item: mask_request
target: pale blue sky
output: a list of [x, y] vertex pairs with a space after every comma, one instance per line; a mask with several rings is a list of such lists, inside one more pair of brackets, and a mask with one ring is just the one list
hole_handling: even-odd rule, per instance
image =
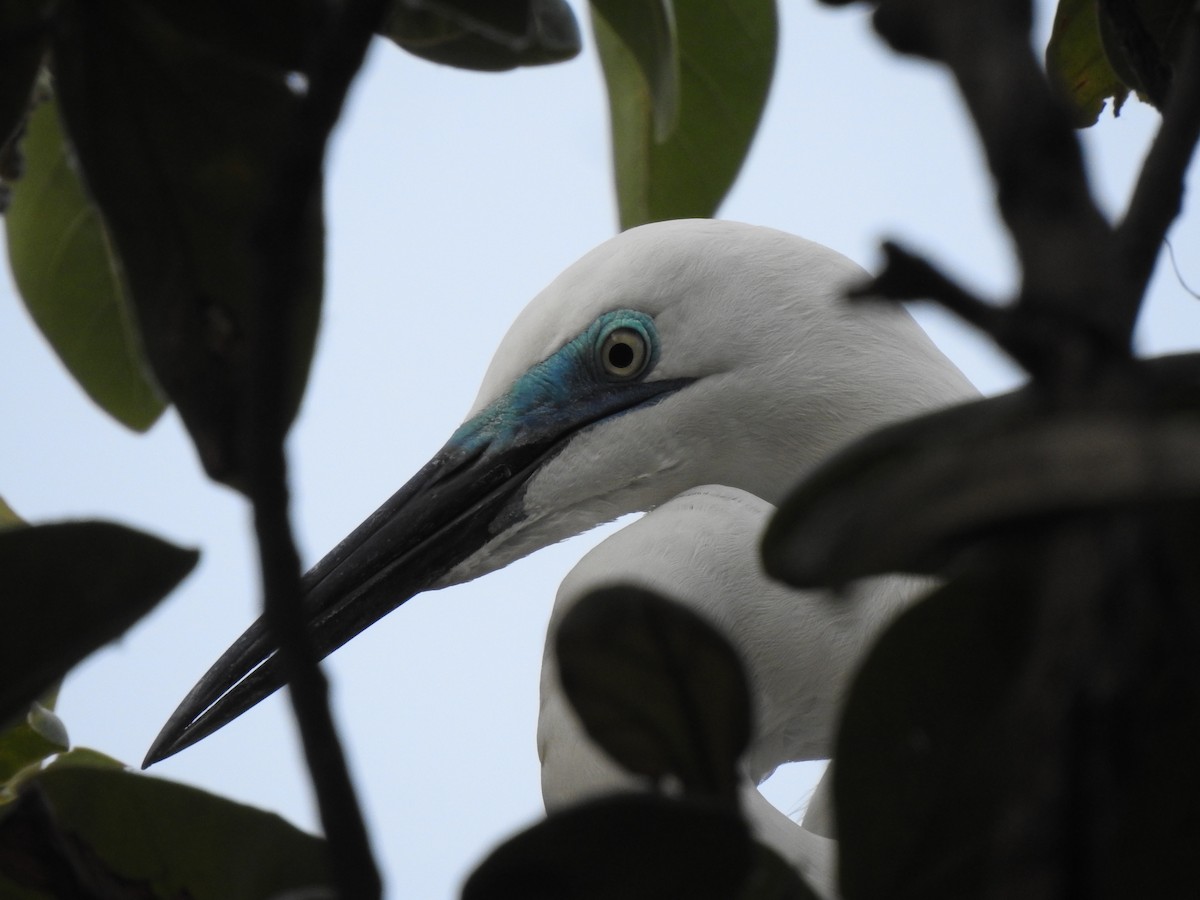
[[[378, 41], [336, 140], [329, 178], [329, 287], [313, 380], [291, 442], [296, 524], [306, 562], [313, 562], [379, 504], [441, 445], [467, 410], [494, 347], [522, 305], [567, 264], [614, 232], [604, 95], [592, 49], [569, 64], [496, 76], [467, 73], [422, 62]], [[456, 896], [459, 880], [494, 842], [541, 815], [534, 727], [544, 626], [558, 581], [598, 535], [561, 544], [473, 584], [415, 599], [331, 660], [336, 704], [391, 896], [435, 899]], [[206, 482], [173, 412], [144, 437], [130, 434], [101, 414], [70, 381], [3, 280], [0, 302], [0, 493], [28, 520], [109, 517], [203, 550], [202, 563], [181, 589], [115, 647], [96, 655], [68, 679], [59, 708], [74, 740], [135, 764], [186, 689], [256, 614], [258, 599], [246, 508], [237, 494]], [[722, 216], [782, 228], [831, 245], [871, 268], [881, 236], [900, 236], [982, 291], [1002, 296], [1013, 280], [1010, 254], [993, 215], [990, 184], [950, 83], [933, 67], [892, 57], [873, 37], [863, 12], [792, 1], [782, 5], [781, 60], [766, 119], [741, 180], [721, 211]], [[277, 696], [213, 737], [153, 770], [273, 810], [310, 829], [316, 822], [284, 705]], [[1109, 211], [1118, 211], [1157, 117], [1133, 102], [1116, 122], [1108, 116], [1086, 137], [1092, 169]], [[1151, 352], [1197, 347], [1200, 309], [1165, 265], [1157, 276], [1140, 343]], [[918, 313], [936, 340], [984, 391], [1011, 387], [1015, 373], [945, 317]], [[1184, 276], [1200, 283], [1200, 218], [1191, 213], [1172, 235]], [[787, 810], [802, 802], [806, 779], [790, 779], [773, 796]], [[1043, 39], [1051, 7], [1042, 0]]]

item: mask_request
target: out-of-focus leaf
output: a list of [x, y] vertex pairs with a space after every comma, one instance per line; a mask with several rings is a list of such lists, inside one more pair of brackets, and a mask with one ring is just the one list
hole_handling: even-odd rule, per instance
[[193, 567], [199, 555], [194, 551], [181, 549], [149, 535], [110, 523], [76, 522], [0, 530], [0, 583], [5, 601], [0, 617], [0, 723], [18, 714], [82, 658], [118, 636], [159, 602]]
[[5, 784], [22, 770], [68, 748], [69, 740], [65, 727], [59, 718], [50, 710], [35, 701], [31, 706], [23, 721], [0, 733], [0, 802], [10, 799], [6, 794]]
[[8, 528], [18, 526], [25, 524], [23, 520], [17, 515], [2, 497], [0, 497], [0, 529]]
[[95, 749], [84, 747], [76, 747], [58, 755], [48, 764], [47, 769], [71, 766], [80, 766], [120, 770], [131, 768], [124, 763]]
[[19, 801], [0, 821], [0, 895], [7, 897], [22, 889], [31, 897], [91, 896], [142, 898], [188, 898], [192, 900], [260, 900], [293, 891], [311, 898], [331, 897], [324, 842], [294, 828], [279, 817], [181, 785], [132, 773], [92, 767], [67, 766], [48, 769], [23, 785]]
[[569, 5], [561, 0], [395, 0], [381, 33], [409, 52], [433, 62], [477, 71], [502, 71], [524, 66], [549, 64], [573, 58], [581, 51], [581, 40], [578, 24]]
[[973, 403], [887, 428], [853, 445], [820, 468], [784, 501], [764, 535], [764, 560], [769, 573], [798, 586], [844, 583], [857, 577], [895, 571], [936, 573], [964, 547], [986, 537], [1065, 515], [1200, 497], [1200, 418], [1194, 394], [1179, 405], [1121, 410], [1052, 408], [1027, 391]]
[[724, 900], [811, 900], [812, 895], [789, 868], [757, 848], [743, 822], [732, 811], [693, 800], [671, 800], [651, 794], [624, 794], [592, 801], [553, 815], [496, 848], [469, 877], [462, 892], [462, 900], [505, 900], [516, 897], [526, 900], [595, 900], [655, 900], [678, 897]]
[[1098, 21], [1096, 0], [1059, 0], [1051, 37], [1046, 50], [1046, 66], [1049, 77], [1069, 101], [1076, 127], [1087, 127], [1096, 123], [1107, 100], [1112, 98], [1114, 114], [1118, 113], [1130, 90], [1110, 64], [1102, 43]]
[[[49, 28], [58, 0], [23, 0], [0, 4], [0, 156], [7, 157], [8, 144], [20, 127], [30, 101], [39, 68], [49, 37]], [[20, 173], [11, 171], [6, 167], [0, 167], [0, 182], [14, 178]]]
[[[773, 74], [777, 31], [775, 0], [715, 0], [703, 3], [672, 3], [675, 41], [673, 58], [661, 59], [666, 50], [662, 37], [663, 10], [657, 0], [640, 5], [615, 2], [592, 6], [593, 27], [608, 89], [619, 216], [622, 229], [655, 220], [713, 215], [738, 174], [760, 120]], [[678, 65], [678, 113], [671, 114], [670, 72]], [[675, 126], [662, 135], [662, 126], [672, 119]]]
[[28, 169], [16, 188], [5, 226], [14, 281], [32, 317], [73, 376], [98, 405], [128, 427], [141, 431], [150, 427], [166, 406], [145, 360], [126, 297], [119, 264], [98, 213], [85, 194], [59, 125], [55, 103], [43, 103], [30, 118], [25, 144]]
[[675, 26], [673, 0], [592, 0], [591, 9], [630, 54], [649, 93], [653, 140], [660, 143], [669, 139], [678, 122], [680, 86], [679, 51]]
[[1124, 83], [1160, 109], [1165, 104], [1175, 66], [1180, 54], [1186, 21], [1193, 6], [1188, 0], [1134, 0], [1120, 4], [1096, 3], [1096, 14], [1100, 39], [1106, 55], [1114, 70]]
[[[290, 144], [302, 96], [291, 88], [321, 40], [326, 4], [318, 0], [248, 4], [236, 0], [148, 2], [144, 0], [63, 0], [53, 37], [53, 70], [60, 109], [89, 194], [98, 205], [120, 261], [142, 339], [158, 382], [178, 408], [210, 476], [234, 485], [245, 485], [240, 429], [250, 420], [245, 407], [253, 371], [250, 342], [264, 280], [256, 234], [282, 158]], [[294, 306], [274, 326], [274, 339], [282, 344], [290, 394], [285, 412], [290, 421], [302, 397], [316, 333], [323, 279], [323, 232], [320, 184], [300, 204], [303, 245], [294, 262], [299, 286]]]
[[[840, 885], [846, 900], [933, 897], [974, 898], [1060, 896], [1073, 884], [1099, 900], [1136, 896], [1184, 898], [1196, 893], [1195, 852], [1200, 840], [1194, 800], [1200, 791], [1200, 685], [1195, 674], [1196, 623], [1192, 605], [1200, 575], [1194, 548], [1200, 537], [1194, 504], [1144, 510], [1118, 517], [1125, 527], [1115, 542], [1101, 538], [1114, 516], [1079, 517], [993, 556], [902, 614], [872, 649], [849, 692], [837, 740], [834, 782], [840, 853]], [[1100, 572], [1108, 552], [1123, 556], [1140, 542], [1132, 529], [1149, 528], [1151, 554], [1118, 560], [1111, 572]], [[1093, 542], [1081, 553], [1080, 535]]]
[[751, 727], [749, 690], [741, 663], [733, 647], [699, 616], [642, 588], [623, 587], [598, 590], [582, 600], [565, 616], [557, 632], [555, 646], [563, 688], [589, 735], [626, 770], [658, 780], [672, 775], [681, 781], [685, 792], [735, 802], [738, 781], [737, 760], [748, 745]]
[[1029, 637], [1031, 605], [1019, 591], [1013, 595], [996, 579], [948, 586], [903, 613], [872, 649], [850, 690], [838, 735], [834, 787], [839, 839], [839, 879], [845, 900], [881, 900], [886, 897], [976, 897], [989, 875], [988, 838], [1011, 773], [1011, 744], [1006, 742], [1007, 724], [997, 707], [1009, 691]]

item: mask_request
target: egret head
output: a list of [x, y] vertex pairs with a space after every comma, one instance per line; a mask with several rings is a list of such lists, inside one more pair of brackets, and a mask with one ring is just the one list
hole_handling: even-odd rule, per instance
[[[866, 277], [860, 268], [832, 250], [783, 232], [730, 222], [682, 220], [633, 228], [598, 247], [565, 271], [524, 309], [496, 353], [468, 418], [431, 462], [304, 577], [305, 608], [318, 652], [325, 655], [418, 592], [479, 577], [539, 548], [626, 513], [650, 509], [692, 486], [724, 483], [776, 503], [802, 473], [838, 446], [878, 424], [965, 396], [971, 388], [901, 308], [845, 303], [845, 289]], [[282, 685], [264, 627], [257, 622], [210, 670], [169, 721], [146, 759], [152, 763], [203, 737]]]

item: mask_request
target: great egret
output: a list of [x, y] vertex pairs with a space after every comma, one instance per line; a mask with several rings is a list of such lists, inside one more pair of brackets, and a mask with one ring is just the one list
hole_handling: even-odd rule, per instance
[[[973, 395], [969, 384], [902, 308], [843, 302], [844, 289], [866, 278], [860, 267], [829, 248], [773, 229], [713, 220], [680, 220], [634, 228], [599, 246], [561, 274], [522, 312], [498, 349], [466, 421], [427, 465], [304, 577], [304, 607], [314, 645], [323, 657], [415, 594], [476, 578], [542, 547], [629, 512], [651, 510], [697, 485], [723, 485], [775, 504], [806, 471], [841, 445], [877, 426]], [[210, 669], [167, 722], [145, 759], [148, 766], [205, 737], [280, 687], [282, 682], [265, 627], [259, 619]], [[817, 747], [827, 748], [828, 729], [821, 735], [778, 735]], [[793, 677], [793, 669], [763, 666], [758, 681]]]

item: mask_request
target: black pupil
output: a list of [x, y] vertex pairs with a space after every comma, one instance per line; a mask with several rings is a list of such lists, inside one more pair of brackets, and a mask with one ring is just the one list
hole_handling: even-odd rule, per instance
[[625, 343], [615, 343], [609, 348], [608, 358], [611, 365], [616, 369], [624, 369], [628, 367], [633, 363], [635, 354], [633, 348], [629, 345]]

